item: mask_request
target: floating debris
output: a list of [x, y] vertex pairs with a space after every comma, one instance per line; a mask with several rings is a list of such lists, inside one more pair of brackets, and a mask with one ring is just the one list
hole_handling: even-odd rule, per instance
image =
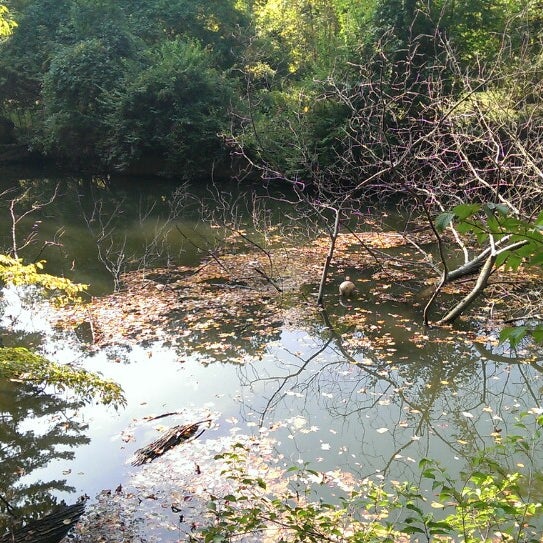
[[[137, 450], [131, 463], [134, 467], [151, 462], [176, 446], [193, 438], [198, 431], [200, 424], [211, 421], [200, 421], [200, 422], [187, 425], [178, 425], [171, 428], [162, 436], [148, 445]], [[197, 437], [202, 434], [203, 430]]]
[[0, 543], [22, 543], [26, 542], [39, 543], [59, 543], [67, 534], [83, 514], [85, 509], [85, 503], [82, 501], [75, 504], [69, 505], [61, 505], [53, 512], [37, 520], [32, 521], [21, 527], [13, 530], [9, 532], [0, 538]]

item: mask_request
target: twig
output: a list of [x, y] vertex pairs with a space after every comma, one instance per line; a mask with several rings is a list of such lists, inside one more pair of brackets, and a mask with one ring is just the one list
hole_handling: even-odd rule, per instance
[[254, 271], [256, 272], [263, 277], [280, 293], [284, 292], [283, 291], [264, 271], [256, 267], [253, 267]]

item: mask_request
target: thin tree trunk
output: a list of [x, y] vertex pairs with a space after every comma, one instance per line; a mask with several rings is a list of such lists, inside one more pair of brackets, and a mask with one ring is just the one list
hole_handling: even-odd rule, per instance
[[325, 263], [323, 267], [319, 289], [317, 300], [317, 305], [323, 306], [324, 289], [325, 287], [329, 269], [334, 255], [335, 247], [340, 227], [340, 207], [334, 210], [336, 215], [334, 225], [333, 231], [330, 237], [331, 237], [328, 253], [326, 257]]

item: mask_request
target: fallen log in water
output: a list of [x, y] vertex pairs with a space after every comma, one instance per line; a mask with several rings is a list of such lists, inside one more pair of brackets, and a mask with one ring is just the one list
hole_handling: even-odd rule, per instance
[[[131, 463], [135, 467], [152, 461], [174, 447], [193, 438], [199, 429], [199, 425], [203, 422], [210, 422], [208, 421], [201, 421], [201, 422], [185, 425], [181, 425], [175, 426], [170, 429], [162, 436], [148, 445], [137, 450]], [[199, 434], [200, 436], [203, 431]]]
[[69, 506], [63, 505], [58, 507], [54, 512], [34, 521], [32, 521], [21, 527], [15, 529], [0, 537], [0, 543], [59, 543], [76, 523], [84, 512], [85, 506], [85, 502], [80, 502]]

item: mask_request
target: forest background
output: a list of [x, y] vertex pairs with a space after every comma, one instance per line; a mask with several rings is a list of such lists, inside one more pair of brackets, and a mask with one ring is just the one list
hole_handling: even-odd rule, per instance
[[[10, 0], [2, 3], [17, 24], [0, 46], [0, 115], [14, 122], [18, 139], [66, 166], [130, 172], [150, 172], [188, 178], [208, 176], [214, 167], [253, 165], [270, 175], [308, 184], [346, 186], [375, 183], [401, 193], [407, 180], [426, 178], [438, 160], [454, 188], [463, 186], [463, 162], [451, 138], [461, 122], [471, 145], [463, 148], [477, 167], [489, 168], [482, 139], [486, 137], [496, 163], [505, 162], [515, 139], [526, 140], [540, 115], [543, 14], [542, 2], [532, 0], [428, 0], [378, 0], [214, 1]], [[417, 160], [400, 159], [406, 154], [419, 155]], [[245, 158], [232, 164], [232, 155]]]

